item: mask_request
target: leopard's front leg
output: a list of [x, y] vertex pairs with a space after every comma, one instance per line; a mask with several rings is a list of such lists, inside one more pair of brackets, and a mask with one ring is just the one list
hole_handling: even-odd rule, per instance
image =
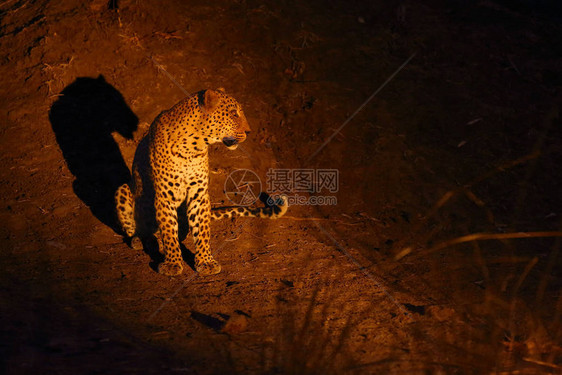
[[195, 266], [196, 270], [200, 275], [205, 276], [216, 274], [221, 271], [221, 266], [212, 256], [210, 248], [210, 230], [211, 210], [210, 199], [206, 189], [199, 189], [188, 205], [187, 213], [188, 221], [196, 248], [195, 257]]
[[173, 203], [161, 198], [156, 198], [155, 202], [156, 220], [158, 224], [159, 237], [158, 242], [160, 247], [159, 251], [164, 254], [164, 262], [160, 263], [158, 267], [158, 272], [164, 275], [171, 276], [175, 276], [181, 274], [183, 270], [182, 262], [182, 258], [178, 234], [177, 207], [174, 207]]

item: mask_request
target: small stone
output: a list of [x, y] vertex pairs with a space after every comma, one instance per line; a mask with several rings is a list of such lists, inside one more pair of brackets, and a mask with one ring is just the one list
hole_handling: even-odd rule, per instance
[[249, 321], [247, 317], [239, 314], [235, 314], [229, 318], [222, 328], [222, 332], [232, 335], [241, 333], [247, 330]]

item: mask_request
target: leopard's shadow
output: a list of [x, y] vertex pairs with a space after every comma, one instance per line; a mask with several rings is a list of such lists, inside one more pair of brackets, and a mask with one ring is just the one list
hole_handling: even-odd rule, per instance
[[123, 158], [118, 145], [112, 137], [112, 133], [116, 132], [131, 140], [138, 125], [138, 118], [129, 107], [121, 94], [100, 75], [98, 78], [80, 77], [62, 91], [58, 100], [54, 102], [49, 111], [49, 118], [58, 143], [70, 171], [74, 176], [73, 188], [75, 193], [90, 209], [99, 220], [113, 229], [117, 233], [121, 233], [114, 211], [114, 194], [117, 188], [130, 180], [130, 172]]

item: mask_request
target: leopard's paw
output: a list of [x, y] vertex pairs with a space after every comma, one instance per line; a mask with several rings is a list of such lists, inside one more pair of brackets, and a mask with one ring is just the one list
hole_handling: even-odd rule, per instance
[[158, 265], [158, 272], [163, 275], [170, 276], [176, 276], [182, 273], [183, 269], [182, 265], [179, 263], [173, 263], [168, 261], [164, 261]]
[[135, 250], [141, 250], [143, 249], [143, 245], [142, 242], [138, 236], [135, 236], [131, 238], [130, 247]]
[[199, 264], [196, 265], [196, 271], [202, 276], [208, 276], [220, 273], [221, 271], [221, 266], [216, 260], [212, 259], [210, 261], [203, 263], [203, 262]]

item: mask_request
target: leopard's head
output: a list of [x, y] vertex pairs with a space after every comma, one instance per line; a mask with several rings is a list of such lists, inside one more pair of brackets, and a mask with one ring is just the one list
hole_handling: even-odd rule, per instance
[[228, 149], [233, 150], [237, 148], [239, 143], [243, 142], [250, 131], [250, 128], [240, 105], [235, 99], [225, 94], [224, 89], [220, 88], [216, 90], [206, 90], [199, 93], [198, 96], [199, 105], [203, 113], [203, 117], [207, 120], [204, 123], [205, 128], [204, 133], [209, 144], [220, 142], [224, 143]]

